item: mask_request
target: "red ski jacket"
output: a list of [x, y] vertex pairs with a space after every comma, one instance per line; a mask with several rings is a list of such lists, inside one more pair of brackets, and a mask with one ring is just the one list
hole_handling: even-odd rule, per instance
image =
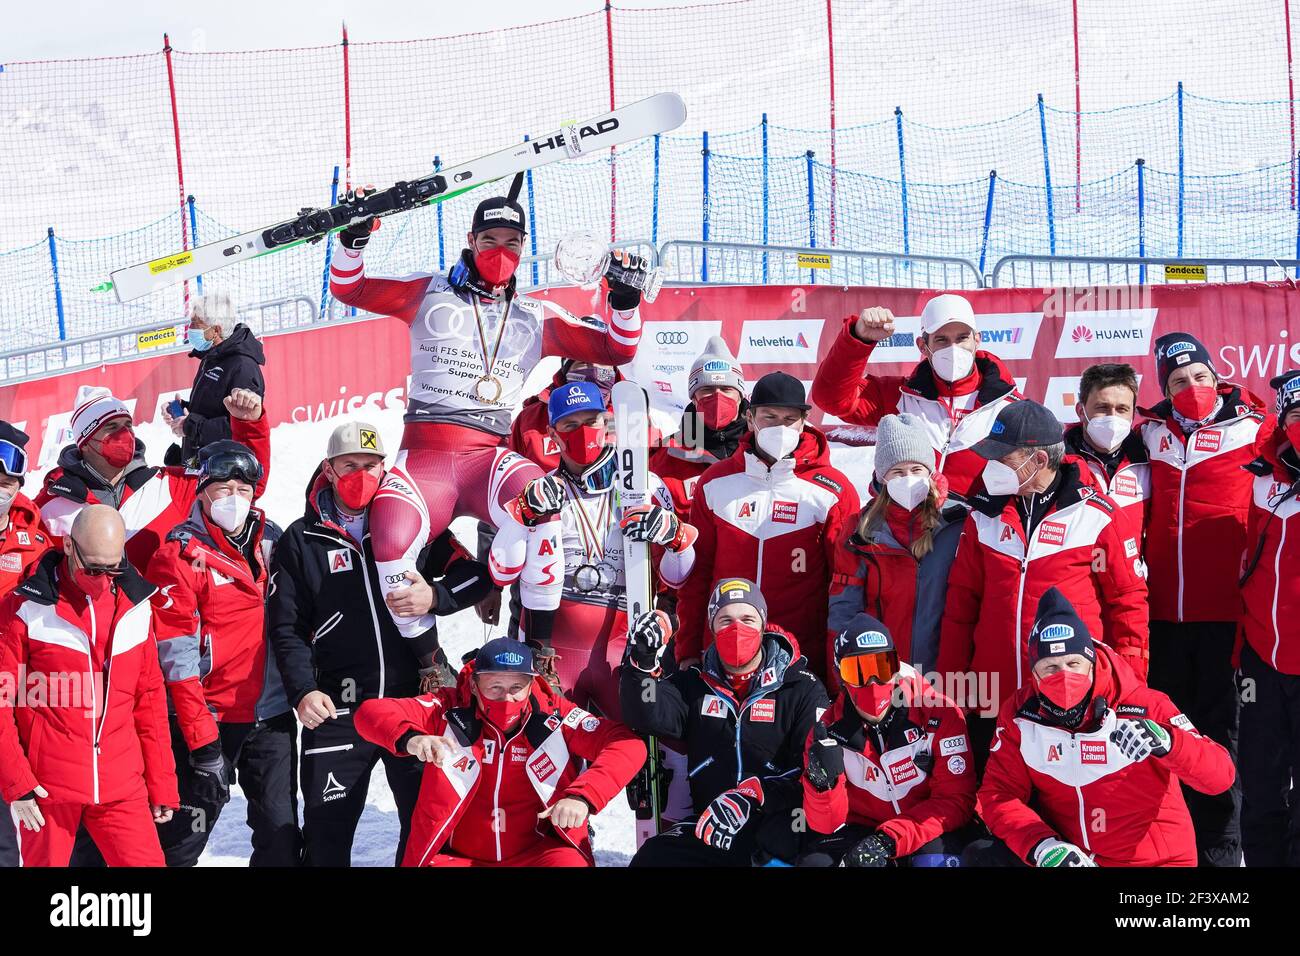
[[0, 597], [7, 595], [21, 582], [31, 567], [41, 559], [45, 553], [55, 547], [46, 529], [36, 505], [19, 491], [9, 508], [7, 525], [0, 533]]
[[[50, 552], [35, 567], [29, 577], [0, 604], [0, 797], [11, 803], [43, 785], [54, 802], [96, 804], [147, 798], [150, 803], [177, 808], [179, 804], [163, 683], [159, 670], [149, 598], [154, 588], [129, 567], [105, 596], [93, 602], [64, 574], [63, 555]], [[42, 693], [41, 706], [35, 706], [35, 693]]]
[[[908, 411], [921, 417], [934, 450], [937, 469], [948, 477], [950, 493], [964, 498], [969, 496], [973, 487], [982, 487], [981, 474], [986, 461], [969, 449], [987, 436], [1000, 409], [1020, 397], [1013, 376], [998, 357], [981, 349], [975, 353], [975, 368], [964, 380], [950, 384], [936, 378], [927, 359], [920, 362], [907, 377], [865, 374], [868, 361], [877, 343], [864, 342], [852, 334], [854, 316], [848, 318], [816, 374], [811, 388], [811, 400], [824, 411], [854, 425], [875, 426], [885, 415]], [[974, 406], [969, 412], [953, 407], [952, 396], [976, 395]]]
[[[56, 547], [61, 547], [63, 537], [82, 508], [90, 504], [106, 504], [118, 510], [126, 525], [126, 557], [136, 568], [146, 568], [170, 531], [188, 518], [197, 494], [198, 474], [178, 466], [154, 467], [145, 464], [143, 443], [137, 440], [136, 456], [120, 483], [111, 488], [87, 465], [75, 445], [66, 446], [60, 454], [57, 466], [46, 475], [45, 482], [35, 501]], [[232, 438], [252, 449], [263, 469], [263, 477], [256, 489], [256, 497], [264, 491], [270, 468], [270, 429], [265, 412], [258, 421], [252, 422], [231, 418]]]
[[1242, 595], [1244, 638], [1261, 659], [1282, 673], [1300, 676], [1300, 557], [1300, 455], [1278, 428], [1262, 444], [1261, 457], [1249, 467], [1254, 477], [1244, 560]]
[[364, 701], [356, 711], [355, 728], [362, 737], [410, 760], [398, 741], [409, 732], [453, 737], [460, 750], [443, 766], [426, 764], [402, 866], [427, 866], [444, 847], [457, 855], [496, 863], [532, 849], [547, 835], [557, 836], [593, 860], [587, 825], [562, 830], [537, 817], [540, 812], [565, 797], [581, 798], [597, 813], [629, 783], [646, 760], [646, 745], [621, 724], [592, 715], [552, 691], [541, 677], [534, 682], [530, 712], [506, 735], [481, 717], [466, 688], [472, 665], [463, 669], [459, 686], [412, 698], [383, 698]]
[[162, 672], [187, 746], [194, 750], [218, 738], [218, 723], [251, 723], [289, 710], [287, 697], [268, 651], [264, 625], [267, 576], [261, 545], [265, 519], [259, 509], [252, 509], [248, 520], [255, 522], [254, 569], [220, 529], [210, 523], [196, 500], [188, 520], [174, 529], [150, 562], [147, 577], [160, 588], [153, 597], [156, 632]]
[[[908, 856], [926, 843], [967, 824], [974, 814], [976, 783], [963, 712], [908, 665], [901, 666], [899, 684], [909, 706], [894, 707], [878, 727], [867, 725], [842, 693], [822, 718], [830, 736], [844, 747], [845, 772], [830, 791], [820, 792], [802, 777], [804, 808], [809, 829], [829, 835], [845, 823], [875, 827], [895, 839], [897, 857]], [[816, 733], [815, 727], [808, 739], [805, 755]]]
[[1120, 509], [1120, 516], [1126, 529], [1126, 536], [1135, 538], [1144, 554], [1146, 528], [1151, 502], [1151, 466], [1139, 430], [1139, 422], [1121, 446], [1118, 466], [1112, 476], [1083, 434], [1083, 425], [1077, 424], [1065, 428], [1065, 441], [1067, 453], [1074, 455], [1086, 464], [1097, 485]]
[[1007, 700], [1029, 682], [1028, 640], [1040, 598], [1050, 586], [1060, 588], [1093, 635], [1103, 636], [1145, 680], [1148, 652], [1147, 590], [1137, 543], [1117, 522], [1118, 508], [1096, 486], [1089, 471], [1075, 458], [1067, 455], [1060, 469], [1061, 485], [1028, 541], [1015, 495], [990, 499], [981, 493], [974, 497], [948, 581], [948, 592], [939, 646], [938, 670], [946, 675], [971, 671], [996, 678], [996, 701]]
[[809, 659], [811, 669], [819, 676], [825, 674], [827, 657], [827, 598], [837, 546], [860, 510], [857, 492], [846, 476], [831, 466], [827, 442], [820, 430], [806, 425], [794, 455], [769, 467], [752, 452], [753, 434], [745, 435], [735, 455], [711, 467], [699, 481], [689, 522], [699, 530], [694, 567], [679, 592], [676, 656], [679, 660], [698, 659], [708, 644], [707, 600], [717, 580], [735, 575], [756, 581], [768, 606], [768, 620], [792, 634]]
[[[1036, 844], [1047, 838], [1061, 838], [1090, 853], [1099, 866], [1196, 866], [1196, 837], [1179, 782], [1205, 794], [1219, 794], [1230, 788], [1236, 773], [1226, 748], [1201, 735], [1167, 696], [1144, 685], [1109, 647], [1098, 646], [1093, 699], [1103, 710], [1083, 726], [1089, 729], [1074, 732], [1043, 722], [1033, 687], [1027, 687], [1003, 705], [977, 801], [978, 812], [992, 833], [1027, 863]], [[1173, 746], [1169, 755], [1132, 762], [1109, 740], [1119, 718], [1151, 718], [1171, 733]]]
[[1245, 546], [1253, 476], [1243, 468], [1255, 458], [1255, 448], [1266, 413], [1260, 400], [1240, 386], [1222, 382], [1219, 388], [1224, 408], [1214, 421], [1186, 436], [1172, 417], [1172, 404], [1167, 399], [1144, 413], [1157, 420], [1144, 422], [1140, 429], [1151, 461], [1151, 507], [1147, 530], [1146, 555], [1151, 602], [1151, 620], [1238, 622], [1240, 615], [1239, 562]]

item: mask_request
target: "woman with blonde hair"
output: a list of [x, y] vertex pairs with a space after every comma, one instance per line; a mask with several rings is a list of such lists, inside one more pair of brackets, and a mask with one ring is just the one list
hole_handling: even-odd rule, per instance
[[885, 622], [896, 641], [899, 656], [923, 673], [934, 670], [947, 578], [955, 554], [965, 512], [959, 505], [947, 505], [947, 480], [933, 468], [934, 453], [922, 419], [910, 413], [884, 416], [878, 428], [872, 497], [839, 546], [830, 593], [828, 629], [832, 637], [863, 611]]

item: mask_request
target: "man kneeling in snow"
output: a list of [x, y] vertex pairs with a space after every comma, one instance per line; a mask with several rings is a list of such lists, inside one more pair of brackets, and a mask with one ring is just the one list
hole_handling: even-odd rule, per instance
[[531, 647], [505, 637], [487, 642], [462, 671], [457, 688], [445, 688], [414, 698], [365, 700], [357, 711], [355, 725], [361, 736], [400, 755], [409, 754], [427, 763], [402, 866], [593, 866], [588, 818], [627, 786], [647, 758], [645, 744], [622, 725], [592, 715], [555, 693], [537, 674]]

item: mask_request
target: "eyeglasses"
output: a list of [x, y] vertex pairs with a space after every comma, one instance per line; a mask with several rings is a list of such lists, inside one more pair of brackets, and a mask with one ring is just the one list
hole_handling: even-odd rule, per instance
[[899, 671], [899, 659], [895, 650], [870, 654], [859, 654], [842, 658], [838, 667], [840, 679], [844, 684], [855, 687], [865, 687], [873, 678], [883, 685], [891, 680]]
[[74, 538], [68, 537], [72, 544], [73, 550], [82, 569], [88, 576], [95, 577], [107, 575], [116, 578], [125, 572], [125, 559], [112, 566], [94, 565], [88, 564], [83, 555], [79, 546]]
[[27, 467], [27, 457], [23, 448], [6, 440], [0, 440], [0, 470], [10, 477], [21, 478], [25, 475]]
[[264, 472], [260, 463], [249, 451], [220, 451], [205, 458], [201, 458], [199, 469], [201, 480], [222, 481], [234, 479], [243, 481], [255, 487], [261, 479]]

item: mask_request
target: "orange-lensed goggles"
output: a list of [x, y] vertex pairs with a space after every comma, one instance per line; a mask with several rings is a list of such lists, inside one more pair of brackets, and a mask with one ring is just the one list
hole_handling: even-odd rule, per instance
[[890, 651], [849, 656], [842, 659], [838, 666], [840, 680], [847, 685], [855, 687], [865, 687], [873, 677], [880, 683], [888, 683], [899, 671], [899, 660], [896, 651]]

